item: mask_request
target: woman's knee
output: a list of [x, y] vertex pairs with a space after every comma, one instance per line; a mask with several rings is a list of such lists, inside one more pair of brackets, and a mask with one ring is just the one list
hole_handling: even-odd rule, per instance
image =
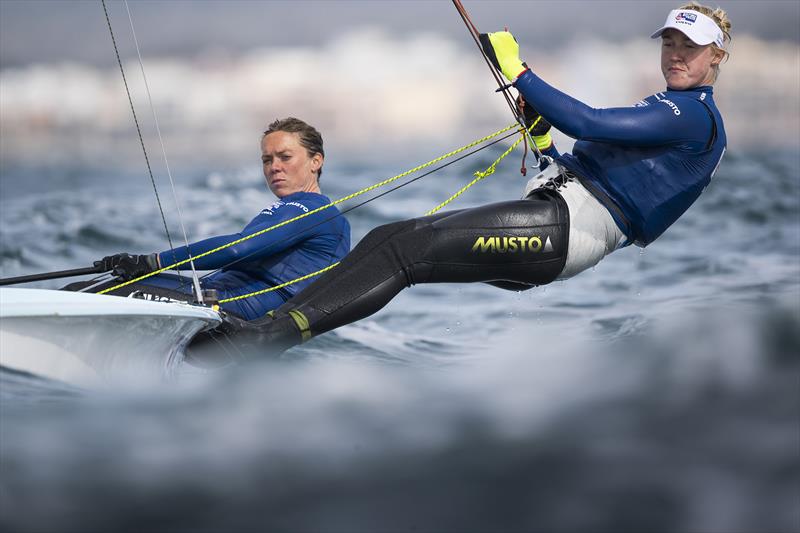
[[359, 245], [376, 244], [386, 241], [396, 236], [412, 230], [415, 224], [415, 220], [412, 219], [381, 225], [374, 228], [367, 233]]

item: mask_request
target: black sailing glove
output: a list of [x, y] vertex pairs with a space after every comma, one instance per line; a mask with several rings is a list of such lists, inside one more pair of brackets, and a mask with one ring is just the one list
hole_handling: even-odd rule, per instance
[[549, 132], [552, 126], [547, 120], [543, 117], [528, 103], [524, 99], [520, 94], [517, 99], [517, 105], [522, 111], [526, 129], [528, 129], [539, 150], [545, 150], [552, 145], [552, 138]]
[[93, 263], [96, 267], [102, 267], [103, 271], [113, 271], [114, 275], [119, 277], [126, 281], [139, 277], [159, 269], [157, 254], [139, 255], [133, 255], [125, 253], [115, 254], [116, 255], [107, 256], [100, 260]]
[[[551, 124], [543, 117], [528, 103], [524, 99], [520, 94], [517, 99], [517, 104], [523, 113], [524, 120], [526, 128], [528, 129], [532, 136], [536, 137], [545, 135], [551, 130]], [[530, 129], [532, 125], [534, 129]]]

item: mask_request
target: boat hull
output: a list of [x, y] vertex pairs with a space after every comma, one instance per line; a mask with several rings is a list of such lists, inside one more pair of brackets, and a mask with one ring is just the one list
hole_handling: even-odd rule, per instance
[[219, 314], [212, 309], [180, 303], [155, 302], [130, 298], [50, 290], [1, 288], [0, 293], [0, 366], [78, 385], [88, 385], [168, 378], [175, 373], [183, 358], [185, 347], [196, 333], [220, 323]]

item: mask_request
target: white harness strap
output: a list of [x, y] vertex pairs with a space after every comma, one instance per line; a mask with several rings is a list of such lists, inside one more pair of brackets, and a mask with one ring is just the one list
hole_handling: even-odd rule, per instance
[[562, 175], [562, 169], [555, 163], [529, 180], [524, 191], [523, 199], [533, 191], [546, 185], [560, 194], [568, 206], [570, 223], [568, 252], [565, 266], [558, 279], [566, 279], [594, 266], [607, 255], [624, 245], [627, 239], [605, 207], [587, 190], [576, 180], [557, 179]]

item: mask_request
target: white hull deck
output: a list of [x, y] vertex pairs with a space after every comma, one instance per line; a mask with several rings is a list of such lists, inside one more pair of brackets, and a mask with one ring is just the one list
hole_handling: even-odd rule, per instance
[[168, 303], [93, 294], [37, 289], [0, 288], [0, 366], [82, 386], [127, 381], [161, 379], [173, 375], [182, 360], [185, 347], [196, 333], [220, 323], [219, 314], [212, 309], [180, 303]]

